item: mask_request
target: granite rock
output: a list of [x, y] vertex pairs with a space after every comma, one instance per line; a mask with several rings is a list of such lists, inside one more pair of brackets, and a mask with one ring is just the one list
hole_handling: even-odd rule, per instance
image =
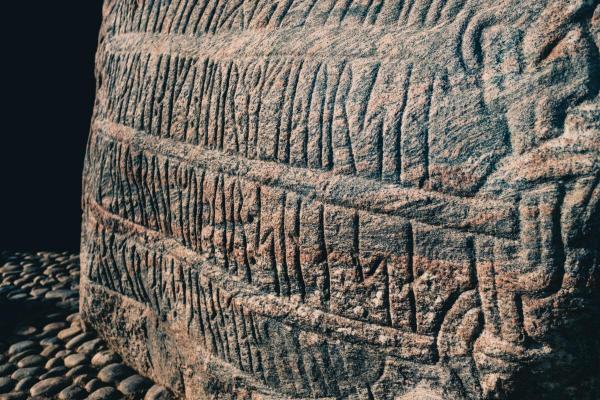
[[600, 392], [600, 380], [594, 371], [600, 361], [600, 126], [600, 8], [595, 0], [386, 0], [286, 0], [190, 1], [106, 0], [97, 56], [97, 94], [83, 177], [81, 316], [134, 369], [187, 399], [399, 399], [592, 398]]

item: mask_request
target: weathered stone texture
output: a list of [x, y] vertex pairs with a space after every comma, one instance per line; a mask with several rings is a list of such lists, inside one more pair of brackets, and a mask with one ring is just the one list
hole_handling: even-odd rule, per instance
[[84, 316], [131, 366], [190, 399], [280, 399], [285, 398], [370, 399], [591, 398], [599, 392], [600, 381], [594, 371], [600, 364], [600, 106], [600, 8], [595, 0], [403, 0], [106, 0], [97, 60], [97, 99], [84, 170], [81, 308]]

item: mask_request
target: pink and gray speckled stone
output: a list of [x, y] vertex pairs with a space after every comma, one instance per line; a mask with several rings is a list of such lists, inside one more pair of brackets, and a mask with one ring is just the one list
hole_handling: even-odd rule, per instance
[[106, 0], [97, 58], [97, 99], [84, 170], [81, 302], [82, 316], [128, 364], [187, 399], [394, 399], [590, 398], [599, 392], [600, 380], [593, 372], [599, 363], [600, 205], [600, 6], [591, 0], [384, 0], [283, 0], [194, 1]]

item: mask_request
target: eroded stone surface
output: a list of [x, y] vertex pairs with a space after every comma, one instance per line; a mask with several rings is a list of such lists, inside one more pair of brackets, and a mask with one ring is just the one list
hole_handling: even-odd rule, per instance
[[600, 111], [598, 106], [600, 17], [597, 0], [350, 1], [164, 1], [106, 1], [97, 64], [98, 92], [84, 175], [82, 315], [130, 365], [187, 398], [252, 399], [310, 398], [363, 399], [433, 398], [588, 398], [598, 393], [599, 380], [592, 372], [600, 357], [599, 326]]

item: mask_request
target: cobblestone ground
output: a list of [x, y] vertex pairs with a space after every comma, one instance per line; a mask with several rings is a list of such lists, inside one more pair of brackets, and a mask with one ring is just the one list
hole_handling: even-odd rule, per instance
[[16, 253], [0, 253], [0, 399], [121, 399], [173, 399], [173, 395], [166, 389], [141, 376], [122, 362], [120, 357], [109, 349], [104, 341], [84, 326], [78, 313], [79, 289], [79, 256], [63, 253], [39, 252], [34, 254]]

